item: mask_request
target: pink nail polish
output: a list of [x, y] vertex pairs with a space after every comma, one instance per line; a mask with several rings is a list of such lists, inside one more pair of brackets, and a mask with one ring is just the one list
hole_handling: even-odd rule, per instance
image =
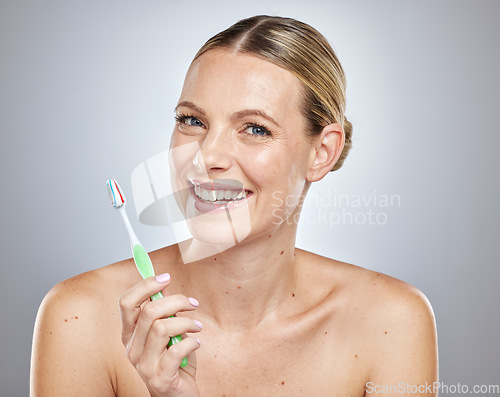
[[197, 307], [199, 306], [199, 302], [194, 298], [191, 298], [190, 296], [189, 300], [192, 305], [192, 306]]
[[199, 343], [197, 344], [201, 345], [201, 343], [199, 339], [197, 338], [194, 339]]
[[200, 321], [196, 320], [194, 320], [195, 323], [198, 328], [202, 329], [203, 327], [202, 323]]
[[169, 281], [170, 279], [170, 275], [169, 273], [166, 273], [156, 276], [156, 281], [159, 283], [165, 283]]

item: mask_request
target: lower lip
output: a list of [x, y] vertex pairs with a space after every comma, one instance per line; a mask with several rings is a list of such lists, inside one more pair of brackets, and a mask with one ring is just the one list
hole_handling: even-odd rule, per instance
[[191, 195], [194, 200], [194, 205], [197, 210], [203, 213], [207, 213], [209, 212], [214, 213], [223, 212], [227, 209], [231, 209], [236, 208], [246, 203], [252, 194], [251, 192], [247, 192], [245, 199], [227, 201], [229, 202], [222, 204], [218, 204], [202, 200], [194, 192], [194, 186], [191, 189]]

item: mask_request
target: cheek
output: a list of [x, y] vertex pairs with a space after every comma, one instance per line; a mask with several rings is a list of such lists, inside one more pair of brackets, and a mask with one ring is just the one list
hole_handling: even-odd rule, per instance
[[170, 165], [172, 172], [172, 176], [177, 176], [190, 169], [193, 165], [193, 160], [199, 150], [199, 142], [188, 139], [180, 134], [176, 134], [175, 130], [170, 143], [169, 153]]
[[308, 154], [304, 142], [294, 140], [289, 142], [280, 142], [264, 147], [256, 147], [255, 150], [247, 149], [239, 152], [237, 156], [239, 164], [243, 168], [245, 173], [258, 188], [264, 188], [269, 189], [274, 187], [278, 190], [297, 191], [297, 183], [302, 186], [307, 174], [308, 158]]
[[190, 188], [187, 182], [189, 177], [192, 173], [193, 167], [194, 167], [193, 160], [200, 147], [197, 142], [184, 143], [173, 137], [171, 141], [171, 145], [169, 151], [169, 160], [171, 185], [176, 200], [179, 207], [183, 210], [185, 209], [185, 205], [190, 194]]
[[284, 154], [277, 156], [273, 163], [273, 167], [269, 169], [268, 176], [268, 190], [270, 187], [271, 196], [270, 203], [272, 210], [273, 219], [280, 223], [286, 220], [296, 210], [302, 199], [305, 186], [305, 179], [307, 167], [307, 154], [304, 149], [304, 147], [300, 147], [300, 142], [296, 145], [288, 147]]
[[279, 155], [275, 151], [270, 148], [266, 148], [266, 150], [247, 150], [238, 154], [238, 162], [244, 173], [250, 180], [257, 190], [263, 190], [271, 188], [281, 177], [280, 173], [284, 171], [281, 166], [282, 162]]

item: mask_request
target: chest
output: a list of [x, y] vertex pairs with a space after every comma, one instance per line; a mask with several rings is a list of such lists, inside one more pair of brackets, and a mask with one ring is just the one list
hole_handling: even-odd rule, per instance
[[266, 334], [245, 340], [245, 339], [218, 337], [212, 336], [210, 340], [202, 341], [202, 346], [197, 352], [197, 381], [202, 396], [242, 397], [247, 396], [329, 396], [342, 395], [363, 396], [366, 379], [366, 372], [363, 360], [353, 351], [352, 347], [336, 343], [335, 339], [323, 333], [324, 338], [316, 333], [296, 338], [289, 338], [285, 336]]
[[[242, 397], [271, 396], [275, 397], [348, 395], [356, 397], [363, 397], [366, 380], [366, 363], [361, 352], [356, 347], [324, 332], [290, 338], [282, 334], [265, 333], [248, 339], [238, 338], [237, 334], [227, 335], [211, 335], [207, 333], [201, 340], [201, 348], [196, 352], [197, 364], [197, 383], [202, 397]], [[124, 397], [150, 396], [134, 368], [125, 360], [118, 375], [118, 395]]]

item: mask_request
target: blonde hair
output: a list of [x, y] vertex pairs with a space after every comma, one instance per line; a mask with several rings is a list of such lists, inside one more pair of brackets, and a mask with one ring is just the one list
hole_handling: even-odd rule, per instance
[[313, 137], [319, 134], [325, 126], [334, 123], [341, 125], [345, 134], [345, 144], [340, 157], [332, 169], [333, 172], [341, 167], [351, 147], [352, 125], [345, 117], [345, 109], [346, 103], [345, 92], [346, 88], [344, 72], [333, 50], [325, 37], [309, 25], [291, 18], [276, 17], [261, 15], [245, 19], [240, 21], [209, 39], [200, 49], [192, 62], [211, 49], [222, 48], [232, 49], [237, 52], [252, 54], [270, 62], [292, 73], [302, 82], [304, 91], [303, 112], [308, 124], [308, 135]]

